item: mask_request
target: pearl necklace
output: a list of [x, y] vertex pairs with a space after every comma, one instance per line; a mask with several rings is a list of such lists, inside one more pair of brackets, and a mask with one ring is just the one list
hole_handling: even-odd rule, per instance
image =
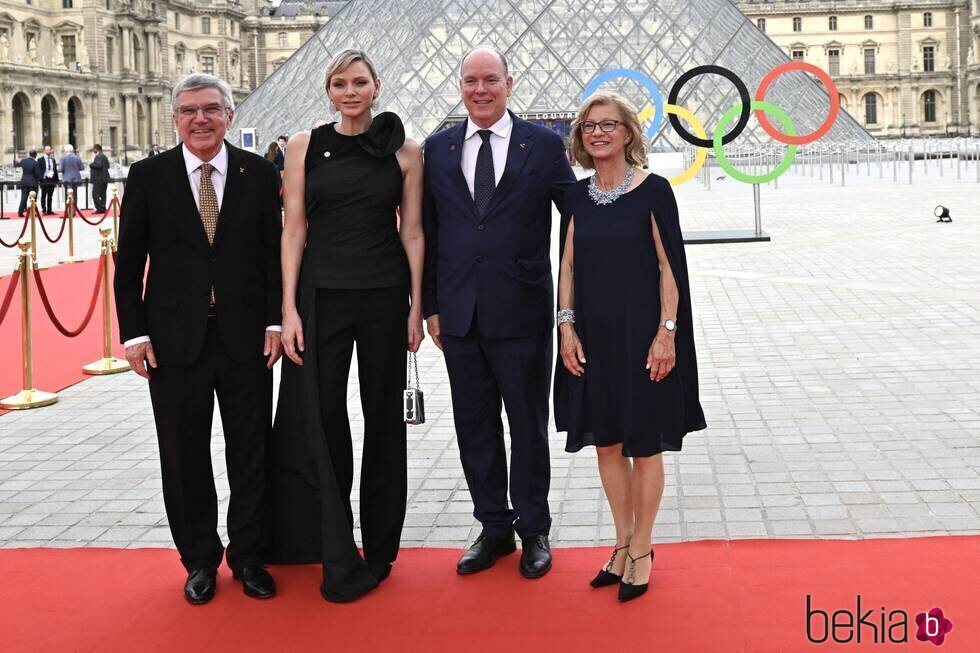
[[600, 188], [597, 182], [597, 174], [592, 175], [588, 188], [588, 193], [591, 199], [598, 205], [607, 205], [612, 203], [621, 196], [626, 193], [632, 182], [635, 174], [635, 169], [630, 165], [623, 181], [615, 187], [607, 191]]

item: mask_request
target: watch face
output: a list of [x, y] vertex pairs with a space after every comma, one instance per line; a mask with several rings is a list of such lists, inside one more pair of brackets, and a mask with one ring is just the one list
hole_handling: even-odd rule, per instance
[[676, 323], [672, 320], [665, 320], [664, 323], [665, 328], [669, 331], [673, 331], [676, 327]]

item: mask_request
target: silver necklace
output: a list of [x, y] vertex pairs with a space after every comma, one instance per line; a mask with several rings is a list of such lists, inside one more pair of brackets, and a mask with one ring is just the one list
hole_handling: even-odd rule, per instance
[[632, 182], [635, 172], [634, 168], [630, 166], [623, 181], [615, 187], [607, 191], [600, 188], [597, 182], [597, 174], [592, 175], [588, 188], [588, 193], [591, 199], [598, 205], [607, 205], [612, 203], [621, 196], [626, 193]]

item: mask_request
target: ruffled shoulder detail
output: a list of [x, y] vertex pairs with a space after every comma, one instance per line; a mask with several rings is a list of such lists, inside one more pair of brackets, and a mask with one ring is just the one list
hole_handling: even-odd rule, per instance
[[405, 143], [405, 133], [403, 123], [395, 113], [389, 112], [382, 112], [374, 117], [370, 128], [365, 132], [357, 136], [357, 142], [364, 151], [378, 158], [385, 158], [395, 153]]

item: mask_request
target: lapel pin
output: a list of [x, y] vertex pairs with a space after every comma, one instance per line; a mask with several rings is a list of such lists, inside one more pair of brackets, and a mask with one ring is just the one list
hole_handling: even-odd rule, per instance
[[323, 155], [325, 158], [329, 158], [331, 155], [332, 154], [328, 151], [325, 151]]
[[244, 173], [245, 172], [245, 168], [244, 167], [240, 167], [240, 173]]
[[519, 145], [523, 150], [526, 146], [526, 144], [524, 143], [520, 143]]

